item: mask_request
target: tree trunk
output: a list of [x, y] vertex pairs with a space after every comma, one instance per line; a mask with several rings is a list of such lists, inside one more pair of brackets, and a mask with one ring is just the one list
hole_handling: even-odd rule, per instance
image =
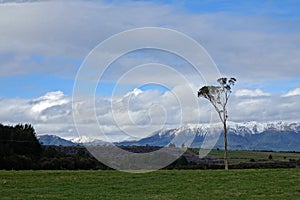
[[227, 130], [226, 121], [225, 119], [223, 123], [224, 129], [224, 160], [225, 170], [228, 170], [228, 163], [227, 148]]

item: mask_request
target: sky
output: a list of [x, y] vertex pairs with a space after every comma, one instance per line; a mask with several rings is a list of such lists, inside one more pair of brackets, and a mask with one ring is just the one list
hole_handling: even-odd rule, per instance
[[[89, 72], [90, 77], [81, 81], [80, 76], [96, 48], [116, 34], [133, 29], [147, 27], [156, 27], [175, 31], [185, 35], [203, 47], [204, 64], [215, 67], [220, 76], [236, 77], [238, 81], [233, 90], [229, 105], [229, 120], [235, 122], [258, 121], [262, 122], [277, 121], [300, 121], [300, 109], [297, 103], [300, 99], [300, 14], [298, 10], [300, 3], [296, 0], [264, 0], [242, 1], [216, 0], [166, 1], [116, 1], [33, 1], [9, 1], [1, 0], [0, 8], [0, 123], [6, 124], [31, 123], [35, 127], [37, 134], [54, 134], [68, 139], [85, 135], [111, 141], [117, 141], [144, 137], [162, 128], [178, 127], [185, 124], [206, 123], [210, 122], [212, 109], [207, 100], [197, 98], [196, 91], [205, 84], [215, 84], [218, 77], [214, 74], [209, 77], [200, 77], [191, 64], [180, 55], [160, 49], [138, 49], [120, 56], [112, 61], [100, 78], [96, 76], [101, 67], [97, 67]], [[187, 56], [198, 54], [186, 43], [176, 39], [177, 36], [165, 38], [161, 35], [151, 34], [146, 40], [168, 42], [172, 46], [178, 45], [185, 49]], [[87, 90], [95, 93], [74, 98], [77, 83], [85, 84]], [[119, 40], [113, 47], [117, 49], [136, 42]], [[107, 51], [101, 53], [113, 57], [115, 52]], [[143, 38], [138, 33], [132, 39]]]

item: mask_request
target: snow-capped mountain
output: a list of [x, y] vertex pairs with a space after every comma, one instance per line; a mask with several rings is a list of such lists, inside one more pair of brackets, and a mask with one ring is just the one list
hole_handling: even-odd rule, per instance
[[[300, 122], [272, 122], [266, 123], [250, 122], [240, 123], [228, 122], [228, 143], [229, 149], [250, 149], [259, 150], [292, 151], [300, 151]], [[205, 141], [205, 145], [207, 144], [214, 145], [214, 148], [223, 148], [223, 132], [222, 123], [217, 124], [189, 124], [179, 128], [175, 129], [158, 131], [148, 138], [144, 138], [138, 141], [130, 142], [122, 142], [117, 145], [138, 145], [165, 146], [173, 142], [177, 147], [182, 145], [199, 148]]]
[[[270, 122], [266, 123], [250, 122], [240, 123], [228, 122], [228, 145], [229, 149], [258, 150], [290, 151], [300, 151], [300, 122], [282, 122]], [[216, 124], [189, 124], [175, 129], [161, 130], [152, 134], [152, 136], [135, 141], [126, 141], [115, 143], [115, 145], [119, 145], [130, 146], [134, 145], [141, 146], [166, 146], [172, 143], [179, 147], [183, 145], [196, 148], [205, 147], [201, 145], [211, 144], [213, 148], [223, 148], [223, 132], [222, 123]], [[75, 138], [70, 141], [54, 136], [41, 136], [37, 139], [45, 145], [60, 145], [64, 146], [85, 145], [93, 146], [98, 145], [102, 146], [111, 145], [111, 143], [89, 137], [83, 136]]]
[[111, 143], [100, 140], [85, 136], [81, 136], [76, 138], [75, 138], [71, 140], [71, 142], [84, 145], [89, 145], [94, 146], [98, 145], [101, 146], [108, 145]]
[[43, 145], [48, 146], [72, 146], [85, 145], [89, 145], [94, 146], [101, 145], [99, 146], [109, 145], [110, 143], [102, 141], [103, 140], [94, 139], [89, 137], [83, 136], [78, 137], [70, 140], [67, 140], [55, 135], [41, 135], [37, 136], [38, 141]]
[[37, 136], [38, 141], [43, 145], [48, 146], [52, 145], [55, 146], [76, 146], [77, 144], [65, 139], [59, 137], [55, 135], [39, 135], [41, 136]]
[[[269, 131], [270, 132], [282, 132], [289, 131], [299, 133], [300, 131], [300, 122], [285, 122], [281, 121], [275, 122], [260, 123], [253, 121], [249, 122], [238, 123], [232, 122], [228, 122], [227, 125], [228, 132], [237, 134], [238, 135], [257, 134]], [[212, 124], [190, 124], [183, 126], [179, 128], [161, 131], [156, 132], [161, 136], [165, 134], [174, 135], [184, 134], [189, 135], [193, 135], [204, 136], [208, 134], [213, 134], [224, 131], [221, 123], [214, 123], [216, 124], [210, 123]]]
[[97, 140], [86, 136], [82, 136], [75, 138], [71, 139], [72, 142], [77, 143], [88, 143], [96, 141]]
[[[283, 131], [289, 131], [300, 132], [300, 122], [285, 122], [281, 121], [273, 122], [260, 123], [258, 122], [252, 121], [250, 122], [244, 122], [240, 123], [230, 122], [227, 123], [227, 127], [229, 132], [234, 133], [238, 135], [253, 134], [257, 134], [268, 131], [274, 131], [278, 132]], [[223, 131], [222, 125], [221, 123], [217, 123], [215, 124], [189, 124], [185, 126], [178, 128], [175, 132], [187, 131], [190, 132], [196, 132], [194, 133], [200, 132], [201, 135], [206, 134], [210, 132], [221, 131]]]
[[252, 122], [239, 123], [235, 123], [231, 122], [228, 123], [229, 131], [230, 132], [242, 135], [249, 134], [256, 134], [268, 131], [272, 131], [279, 132], [287, 131], [300, 132], [300, 122], [290, 122], [292, 123], [282, 121], [265, 123], [260, 123], [252, 121]]

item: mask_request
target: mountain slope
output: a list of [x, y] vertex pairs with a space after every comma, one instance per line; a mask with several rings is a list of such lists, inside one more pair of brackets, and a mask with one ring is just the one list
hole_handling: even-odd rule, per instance
[[[295, 122], [290, 123], [286, 122], [278, 122], [264, 123], [252, 122], [240, 123], [228, 122], [228, 148], [234, 150], [261, 150], [284, 151], [300, 151], [300, 122]], [[155, 132], [152, 136], [135, 141], [127, 141], [116, 143], [114, 144], [118, 146], [134, 146], [132, 145], [141, 146], [166, 146], [173, 142], [177, 147], [186, 146], [197, 148], [201, 147], [204, 148], [223, 148], [223, 131], [220, 124], [191, 124], [175, 129], [163, 130]], [[83, 136], [74, 139], [70, 141], [57, 137], [59, 136], [44, 135], [37, 138], [45, 145], [60, 145], [64, 146], [85, 145], [92, 146], [99, 145], [101, 146], [112, 145], [108, 142]]]
[[39, 142], [43, 145], [48, 146], [52, 145], [57, 146], [76, 146], [77, 144], [72, 142], [68, 140], [66, 140], [55, 135], [42, 135], [37, 137]]
[[[247, 150], [262, 150], [285, 151], [300, 151], [300, 122], [294, 123], [281, 122], [263, 123], [252, 122], [242, 123], [238, 123], [228, 122], [228, 149]], [[181, 128], [155, 132], [155, 134], [147, 138], [144, 138], [138, 141], [130, 142], [121, 142], [116, 145], [138, 145], [143, 146], [147, 145], [156, 146], [165, 146], [172, 143], [179, 147], [183, 144], [184, 145], [189, 144], [189, 147], [200, 148], [205, 139], [205, 144], [215, 144], [213, 148], [223, 148], [223, 139], [222, 128], [214, 124], [192, 125], [194, 124], [181, 127]]]

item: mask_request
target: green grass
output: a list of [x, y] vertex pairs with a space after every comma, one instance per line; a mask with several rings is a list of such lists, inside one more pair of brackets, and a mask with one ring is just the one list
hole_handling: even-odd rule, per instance
[[[274, 161], [284, 161], [288, 162], [290, 158], [291, 159], [298, 160], [300, 159], [300, 153], [294, 152], [296, 153], [290, 152], [271, 152], [257, 151], [237, 150], [230, 150], [228, 151], [229, 163], [232, 164], [237, 164], [241, 162], [250, 162], [250, 159], [254, 159], [259, 162], [269, 162], [268, 158], [271, 153], [273, 160]], [[210, 151], [208, 155], [217, 158], [223, 159], [224, 155], [224, 151], [222, 150], [216, 150], [214, 149]], [[192, 151], [198, 155], [199, 149], [193, 149]]]
[[159, 171], [143, 174], [133, 174], [114, 171], [0, 171], [0, 199], [6, 200], [9, 199], [110, 199], [165, 199], [241, 199], [300, 199], [300, 168], [296, 169], [276, 169], [268, 170], [264, 169], [256, 170], [231, 170], [227, 171], [221, 170], [194, 170], [196, 171], [184, 170]]
[[[256, 151], [238, 150], [229, 150], [228, 153], [229, 156], [234, 159], [238, 158], [251, 159], [249, 158], [258, 159], [268, 159], [268, 156], [271, 154], [275, 160], [285, 160], [284, 157], [286, 157], [286, 160], [291, 159], [300, 159], [300, 153], [286, 152], [274, 152]], [[222, 150], [216, 150], [214, 149], [210, 151], [209, 155], [213, 156], [220, 157], [222, 158], [224, 155], [224, 151]]]

